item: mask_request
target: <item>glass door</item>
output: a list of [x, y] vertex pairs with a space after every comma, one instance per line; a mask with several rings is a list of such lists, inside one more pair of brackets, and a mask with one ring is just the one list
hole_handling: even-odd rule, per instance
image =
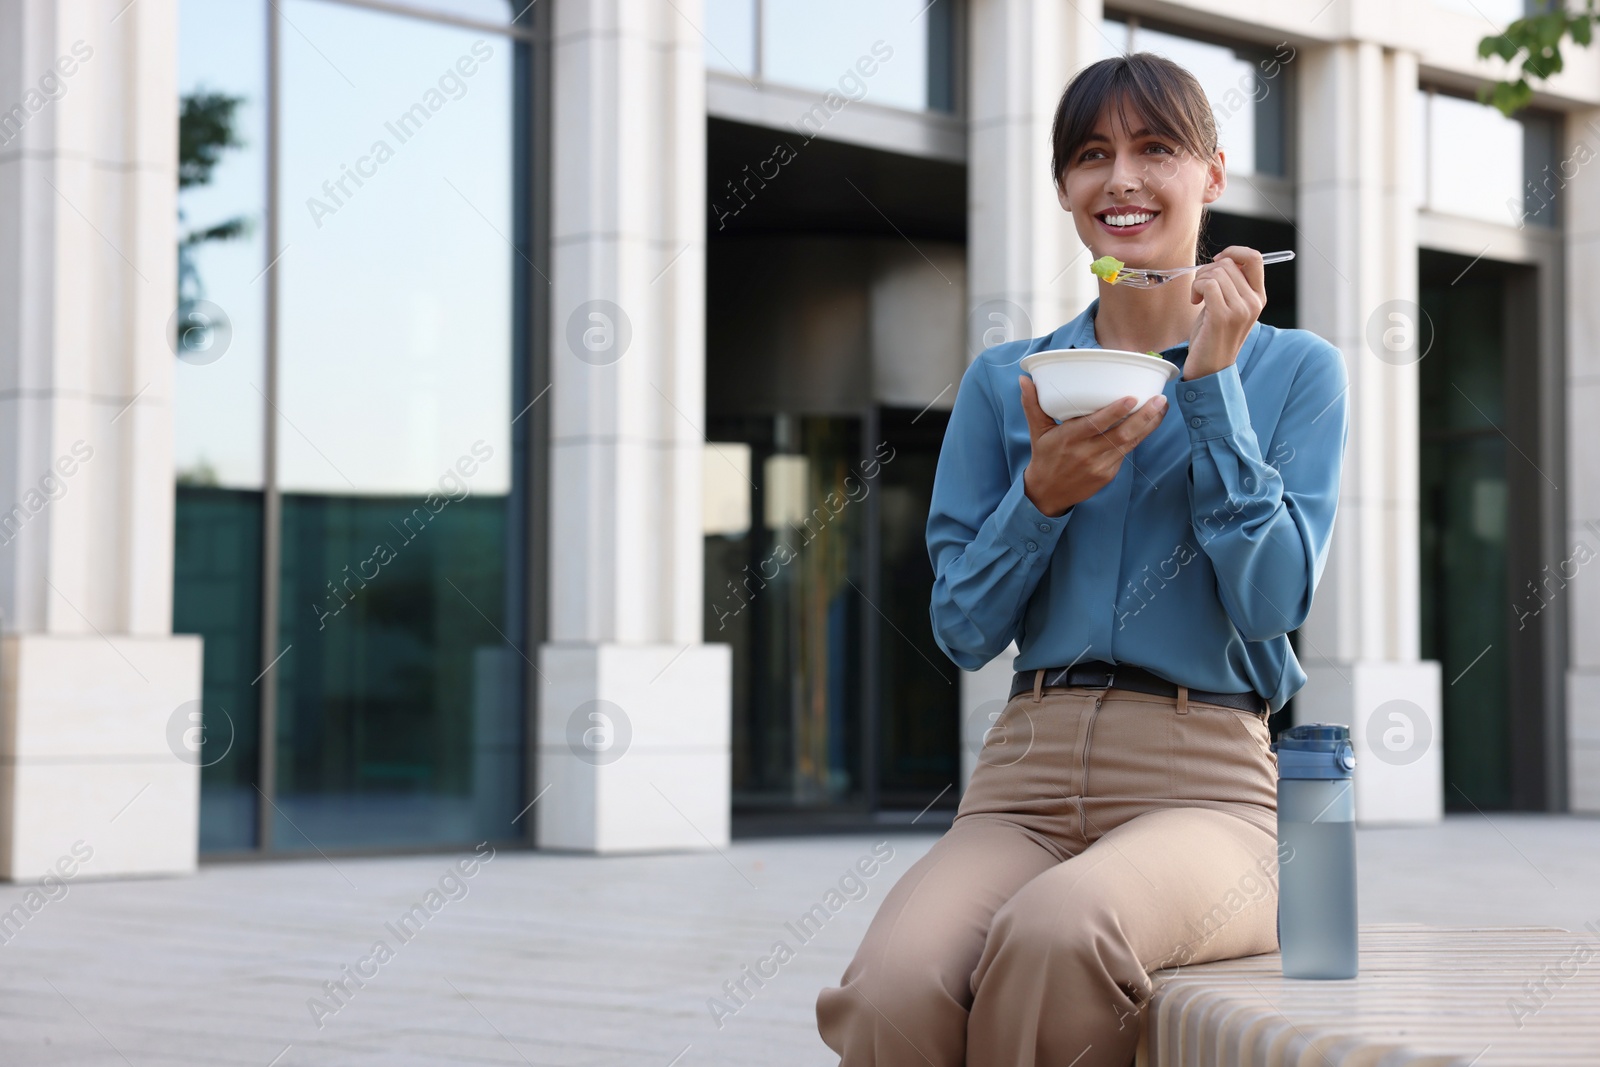
[[724, 526], [706, 537], [705, 640], [734, 646], [733, 792], [735, 808], [752, 815], [859, 806], [862, 798], [861, 713], [863, 543], [865, 482], [860, 474], [861, 420], [846, 417], [783, 415], [713, 420], [706, 468], [709, 494], [726, 495], [716, 484], [745, 474], [719, 462], [719, 455], [737, 454], [752, 486], [744, 522]]
[[924, 538], [934, 471], [948, 413], [880, 408], [858, 417], [783, 415], [715, 419], [705, 464], [707, 495], [705, 639], [733, 647], [733, 776], [735, 809], [746, 824], [823, 825], [897, 811], [915, 815], [930, 805], [954, 809], [959, 775], [959, 672], [933, 640], [928, 610], [934, 580]]
[[948, 411], [883, 408], [877, 418], [885, 457], [876, 488], [874, 523], [876, 537], [874, 594], [882, 613], [875, 613], [875, 680], [874, 736], [877, 758], [876, 809], [917, 813], [932, 803], [934, 812], [953, 812], [959, 800], [960, 672], [934, 640], [929, 611], [935, 577], [927, 548], [926, 529], [939, 450], [949, 418]]
[[1424, 255], [1420, 302], [1434, 330], [1434, 344], [1420, 364], [1422, 656], [1442, 664], [1445, 806], [1453, 810], [1506, 808], [1511, 800], [1511, 670], [1508, 601], [1508, 464], [1514, 455], [1507, 438], [1505, 287], [1491, 265], [1481, 263], [1462, 275], [1467, 259]]

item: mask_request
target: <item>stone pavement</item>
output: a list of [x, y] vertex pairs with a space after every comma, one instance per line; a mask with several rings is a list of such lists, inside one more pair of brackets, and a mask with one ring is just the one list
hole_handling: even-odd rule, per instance
[[[837, 1063], [815, 1033], [813, 1006], [817, 989], [836, 982], [885, 891], [935, 839], [895, 827], [882, 835], [740, 840], [723, 853], [596, 858], [501, 850], [486, 860], [471, 853], [209, 865], [193, 878], [92, 882], [92, 859], [62, 895], [0, 929], [0, 1062], [7, 1065], [316, 1064], [758, 1065], [780, 1067]], [[1577, 931], [1600, 916], [1600, 818], [1492, 814], [1448, 817], [1441, 826], [1358, 832], [1362, 922], [1549, 925]], [[761, 965], [772, 977], [741, 1005], [722, 988]], [[25, 900], [28, 886], [0, 886], [0, 913]], [[863, 857], [871, 877], [846, 877]], [[778, 940], [793, 955], [770, 959]]]

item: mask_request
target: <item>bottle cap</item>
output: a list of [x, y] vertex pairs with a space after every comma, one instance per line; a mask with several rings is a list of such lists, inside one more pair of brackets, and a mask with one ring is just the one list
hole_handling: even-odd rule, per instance
[[1355, 765], [1355, 758], [1348, 727], [1340, 724], [1310, 723], [1283, 730], [1271, 747], [1278, 756], [1279, 779], [1348, 779]]

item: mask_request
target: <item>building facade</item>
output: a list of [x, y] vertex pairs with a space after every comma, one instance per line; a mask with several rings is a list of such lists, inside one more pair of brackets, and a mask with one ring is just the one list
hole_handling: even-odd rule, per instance
[[1368, 824], [1435, 820], [1444, 810], [1600, 810], [1600, 590], [1583, 566], [1600, 552], [1600, 424], [1586, 416], [1600, 398], [1600, 179], [1600, 53], [1581, 48], [1512, 120], [1472, 99], [1503, 67], [1477, 58], [1477, 42], [1522, 13], [1522, 0], [1082, 0], [672, 0], [270, 0], [15, 1], [0, 13], [0, 746], [0, 877], [34, 879], [83, 842], [96, 875], [190, 871], [200, 857], [433, 849], [489, 840], [587, 852], [717, 847], [733, 834], [949, 820], [1009, 678], [1009, 653], [971, 674], [946, 661], [930, 634], [924, 522], [943, 430], [962, 370], [991, 343], [1052, 332], [1096, 296], [1086, 253], [1049, 185], [1049, 127], [1062, 86], [1084, 64], [1129, 50], [1159, 51], [1196, 72], [1213, 102], [1230, 175], [1205, 242], [1296, 251], [1292, 266], [1269, 268], [1268, 323], [1316, 330], [1346, 355], [1352, 419], [1338, 522], [1311, 618], [1291, 638], [1311, 680], [1273, 722], [1344, 721], [1357, 739], [1357, 817]]

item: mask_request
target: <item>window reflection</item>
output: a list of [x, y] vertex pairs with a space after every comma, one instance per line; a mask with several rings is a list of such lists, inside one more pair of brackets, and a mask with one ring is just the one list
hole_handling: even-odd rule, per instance
[[1133, 50], [1129, 36], [1129, 23], [1109, 17], [1102, 20], [1101, 33], [1097, 35], [1096, 43], [1099, 50], [1098, 59], [1112, 58], [1126, 54]]
[[[1418, 141], [1424, 146], [1417, 186], [1419, 205], [1440, 213], [1464, 216], [1510, 225], [1555, 225], [1561, 188], [1569, 177], [1556, 162], [1558, 125], [1552, 117], [1529, 112], [1510, 119], [1492, 107], [1425, 88], [1418, 91]], [[1470, 146], [1471, 165], [1463, 165], [1465, 146]]]
[[737, 441], [754, 483], [749, 515], [761, 517], [745, 530], [709, 530], [705, 539], [705, 640], [733, 646], [732, 786], [735, 806], [744, 813], [835, 806], [859, 801], [863, 787], [860, 738], [863, 611], [859, 590], [863, 582], [866, 507], [861, 474], [861, 420], [855, 418], [782, 415], [709, 419], [719, 450]]
[[1521, 222], [1553, 227], [1559, 224], [1561, 192], [1575, 176], [1578, 169], [1594, 155], [1586, 146], [1561, 159], [1563, 121], [1559, 115], [1526, 111], [1518, 115], [1524, 129], [1524, 177], [1523, 214]]
[[334, 493], [426, 493], [480, 437], [502, 461], [488, 464], [472, 481], [477, 493], [504, 493], [508, 486], [511, 297], [507, 239], [511, 231], [511, 45], [473, 31], [308, 0], [294, 0], [283, 8], [300, 32], [283, 34], [282, 104], [284, 132], [279, 180], [281, 238], [280, 407], [291, 424], [279, 433], [279, 480], [283, 490]]
[[265, 63], [259, 42], [266, 4], [253, 0], [221, 5], [205, 0], [184, 0], [180, 8], [178, 66], [181, 109], [178, 275], [179, 317], [184, 332], [174, 367], [174, 450], [175, 474], [173, 631], [203, 636], [202, 712], [206, 740], [200, 751], [200, 848], [209, 852], [248, 849], [256, 844], [259, 754], [259, 689], [251, 684], [260, 672], [263, 450], [264, 295], [259, 276], [267, 261], [262, 226], [265, 210]]
[[[925, 109], [928, 103], [928, 17], [917, 17], [926, 0], [877, 0], [869, 5], [853, 0], [765, 0], [763, 11], [762, 74], [771, 81], [907, 109]], [[872, 73], [856, 69], [863, 57], [867, 57]]]
[[[263, 475], [261, 397], [256, 390], [264, 380], [264, 287], [258, 278], [266, 262], [263, 233], [265, 194], [265, 69], [258, 33], [265, 23], [264, 2], [245, 0], [227, 5], [185, 0], [181, 9], [179, 80], [185, 107], [203, 112], [186, 124], [191, 157], [186, 182], [179, 195], [179, 292], [184, 301], [206, 300], [225, 315], [232, 331], [223, 350], [194, 351], [175, 363], [175, 467], [180, 484], [259, 490]], [[232, 137], [227, 139], [215, 122], [231, 127]], [[207, 169], [200, 157], [217, 160]], [[254, 36], [239, 33], [246, 26]]]
[[301, 847], [302, 832], [320, 845], [441, 842], [512, 836], [520, 788], [519, 663], [508, 585], [511, 388], [513, 176], [515, 44], [500, 36], [314, 0], [287, 0], [279, 77], [283, 123], [278, 207], [285, 250], [280, 264], [278, 477], [283, 494], [279, 646], [291, 650], [278, 665], [278, 799], [282, 847]]
[[707, 0], [705, 7], [705, 59], [708, 69], [896, 108], [955, 112], [955, 0], [787, 0]]
[[751, 523], [751, 450], [749, 445], [741, 442], [707, 442], [702, 451], [702, 469], [703, 533], [707, 536], [743, 537], [749, 532]]
[[[1427, 108], [1428, 179], [1427, 204], [1434, 211], [1484, 218], [1494, 221], [1511, 221], [1505, 205], [1507, 200], [1521, 201], [1523, 174], [1523, 141], [1521, 124], [1477, 102], [1430, 93]], [[1471, 166], [1462, 166], [1464, 147], [1471, 145]]]
[[756, 76], [756, 14], [757, 0], [705, 0], [705, 59], [708, 69], [724, 71], [748, 78]]

